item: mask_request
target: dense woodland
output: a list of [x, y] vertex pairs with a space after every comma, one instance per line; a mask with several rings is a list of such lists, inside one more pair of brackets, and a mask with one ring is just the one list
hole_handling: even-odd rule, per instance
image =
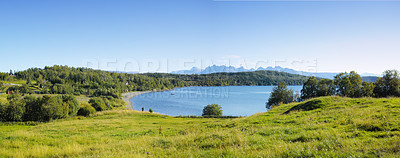
[[7, 80], [11, 79], [10, 75], [17, 80], [26, 80], [26, 85], [9, 87], [8, 91], [18, 91], [22, 93], [58, 94], [67, 94], [97, 96], [111, 96], [118, 99], [120, 93], [131, 91], [141, 91], [157, 89], [160, 90], [167, 89], [171, 89], [175, 87], [194, 86], [218, 86], [241, 85], [275, 85], [280, 82], [284, 82], [290, 85], [302, 85], [308, 78], [300, 75], [295, 75], [281, 72], [269, 71], [244, 72], [236, 73], [218, 73], [203, 75], [178, 75], [162, 73], [132, 74], [111, 72], [82, 68], [75, 68], [64, 66], [55, 66], [51, 67], [45, 67], [44, 69], [32, 68], [24, 71], [5, 73], [1, 73], [0, 80]]

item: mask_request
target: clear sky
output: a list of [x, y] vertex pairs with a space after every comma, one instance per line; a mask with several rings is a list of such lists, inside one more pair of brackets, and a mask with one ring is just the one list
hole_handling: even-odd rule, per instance
[[193, 66], [204, 67], [212, 64], [242, 66], [249, 68], [261, 66], [280, 66], [306, 71], [329, 72], [340, 72], [354, 70], [360, 73], [366, 72], [379, 74], [387, 69], [400, 69], [400, 1], [379, 2], [347, 2], [298, 2], [266, 1], [222, 1], [200, 0], [50, 0], [2, 0], [0, 4], [0, 71], [23, 70], [32, 67], [42, 67], [49, 65], [85, 66], [106, 70], [129, 71], [157, 71], [162, 72], [180, 69], [188, 69]]

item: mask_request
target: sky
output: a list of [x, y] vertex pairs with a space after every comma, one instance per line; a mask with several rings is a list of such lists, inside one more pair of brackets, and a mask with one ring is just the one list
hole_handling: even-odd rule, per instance
[[0, 1], [0, 71], [8, 73], [10, 69], [20, 71], [28, 68], [58, 65], [66, 65], [76, 67], [85, 67], [113, 71], [144, 72], [170, 72], [176, 70], [189, 69], [194, 66], [202, 68], [211, 65], [230, 65], [238, 67], [253, 68], [271, 66], [280, 66], [302, 71], [317, 72], [348, 72], [353, 70], [359, 73], [372, 73], [379, 74], [388, 69], [400, 69], [400, 1], [248, 1], [176, 0], [56, 0], [22, 0], [8, 1]]

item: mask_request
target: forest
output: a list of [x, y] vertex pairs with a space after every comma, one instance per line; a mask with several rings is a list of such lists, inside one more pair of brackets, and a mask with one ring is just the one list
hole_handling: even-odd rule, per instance
[[259, 86], [266, 85], [275, 85], [280, 82], [284, 82], [290, 85], [301, 85], [307, 80], [307, 76], [295, 75], [282, 72], [270, 71], [243, 72], [237, 73], [219, 73], [200, 75], [178, 75], [162, 73], [133, 74], [110, 72], [85, 68], [76, 68], [56, 65], [51, 67], [45, 67], [44, 69], [36, 68], [31, 68], [24, 71], [5, 73], [0, 73], [0, 80], [6, 81], [9, 80], [27, 80], [20, 86], [13, 86], [8, 88], [7, 91], [17, 91], [28, 94], [36, 93], [41, 94], [71, 94], [75, 95], [102, 96], [111, 96], [115, 98], [119, 98], [121, 93], [132, 91], [158, 90], [171, 89], [175, 87], [196, 86], [220, 86], [243, 85], [255, 85]]
[[[46, 122], [52, 120], [70, 118], [78, 115], [83, 116], [88, 116], [97, 111], [101, 111], [123, 107], [124, 102], [121, 98], [121, 94], [125, 92], [135, 91], [158, 90], [168, 90], [176, 87], [195, 86], [220, 86], [243, 85], [274, 85], [280, 82], [284, 82], [291, 85], [301, 85], [307, 80], [307, 76], [295, 75], [281, 72], [269, 71], [244, 72], [236, 73], [218, 73], [203, 75], [178, 75], [162, 73], [130, 74], [104, 71], [85, 68], [77, 68], [56, 65], [51, 67], [39, 68], [31, 68], [24, 71], [13, 72], [11, 69], [9, 73], [0, 73], [0, 93], [5, 93], [9, 95], [0, 95], [4, 98], [0, 102], [0, 121], [12, 122], [29, 121], [33, 121]], [[82, 98], [77, 101], [77, 97]]]

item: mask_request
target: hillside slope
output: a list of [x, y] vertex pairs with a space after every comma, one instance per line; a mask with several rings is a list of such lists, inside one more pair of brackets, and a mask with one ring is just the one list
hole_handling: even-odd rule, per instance
[[57, 121], [41, 124], [34, 126], [1, 124], [0, 129], [0, 157], [13, 156], [68, 157], [72, 156], [85, 157], [91, 156], [96, 157], [218, 157], [222, 156], [231, 157], [350, 157], [399, 157], [400, 149], [400, 98], [383, 99], [365, 98], [356, 99], [337, 97], [322, 97], [299, 103], [288, 104], [273, 108], [270, 112], [256, 114], [250, 117], [233, 119], [178, 118], [129, 110], [125, 110], [101, 112], [92, 117]]

